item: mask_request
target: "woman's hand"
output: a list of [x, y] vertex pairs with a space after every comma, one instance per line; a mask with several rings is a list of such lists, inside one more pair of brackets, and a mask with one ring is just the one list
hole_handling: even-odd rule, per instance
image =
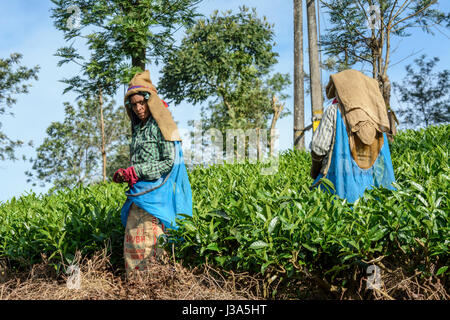
[[116, 171], [113, 177], [113, 181], [117, 183], [128, 182], [130, 189], [138, 180], [138, 178], [134, 169], [134, 167], [129, 167], [126, 169], [121, 168]]
[[125, 182], [125, 178], [123, 174], [123, 170], [125, 170], [121, 168], [119, 169], [115, 172], [115, 173], [113, 177], [113, 181], [116, 183], [121, 183]]

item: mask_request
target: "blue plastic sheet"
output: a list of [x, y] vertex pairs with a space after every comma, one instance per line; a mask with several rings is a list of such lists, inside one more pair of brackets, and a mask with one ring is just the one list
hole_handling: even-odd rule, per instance
[[[355, 202], [358, 198], [362, 196], [365, 190], [371, 189], [375, 187], [383, 187], [388, 189], [395, 190], [392, 184], [395, 180], [391, 157], [387, 138], [385, 133], [383, 133], [384, 141], [382, 148], [373, 166], [368, 169], [361, 169], [357, 164], [352, 157], [347, 133], [343, 119], [338, 108], [336, 116], [336, 131], [335, 140], [330, 167], [326, 176], [326, 178], [332, 182], [335, 188], [335, 191], [327, 189], [331, 193], [335, 194], [351, 203]], [[319, 180], [324, 176], [321, 172], [312, 185], [320, 185]]]
[[123, 226], [126, 227], [129, 210], [132, 203], [158, 218], [163, 223], [165, 228], [172, 229], [178, 229], [176, 219], [179, 214], [183, 214], [192, 216], [192, 191], [184, 161], [183, 154], [180, 141], [175, 141], [175, 157], [174, 164], [170, 172], [158, 179], [153, 181], [139, 181], [131, 188], [126, 192], [127, 199], [121, 210], [121, 218]]

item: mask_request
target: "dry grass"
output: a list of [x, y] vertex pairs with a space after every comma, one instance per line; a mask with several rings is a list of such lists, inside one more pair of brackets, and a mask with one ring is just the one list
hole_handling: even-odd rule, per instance
[[416, 270], [413, 275], [406, 274], [402, 267], [391, 269], [380, 263], [380, 267], [382, 271], [381, 281], [381, 285], [379, 289], [371, 290], [371, 299], [382, 300], [449, 300], [450, 296], [449, 291], [445, 284], [440, 281], [438, 277], [434, 276], [425, 276], [423, 272]]
[[[111, 265], [105, 251], [97, 254], [90, 258], [81, 258], [79, 254], [75, 257], [74, 263], [80, 270], [80, 289], [70, 288], [72, 275], [63, 273], [57, 274], [43, 256], [43, 263], [35, 265], [29, 270], [14, 273], [6, 272], [6, 264], [0, 262], [0, 300], [166, 300], [240, 300], [249, 299], [254, 300], [271, 298], [280, 299], [394, 300], [449, 300], [448, 287], [436, 277], [424, 278], [421, 272], [406, 276], [402, 268], [390, 269], [379, 263], [382, 270], [381, 285], [379, 289], [368, 290], [366, 286], [367, 278], [360, 276], [353, 286], [345, 289], [332, 286], [330, 291], [325, 290], [310, 279], [283, 281], [273, 281], [245, 273], [236, 273], [216, 270], [207, 264], [191, 270], [174, 261], [154, 262], [147, 272], [137, 272], [126, 278], [124, 270], [115, 270]], [[69, 266], [63, 266], [66, 271]], [[276, 295], [271, 294], [276, 290]]]
[[[115, 300], [119, 299], [130, 300], [138, 299], [142, 300], [149, 299], [206, 300], [210, 299], [219, 300], [230, 300], [257, 299], [247, 291], [237, 289], [233, 283], [217, 276], [213, 277], [210, 271], [196, 274], [195, 270], [190, 271], [179, 264], [171, 261], [164, 263], [153, 263], [148, 271], [136, 273], [126, 277], [123, 271], [115, 274], [107, 256], [102, 252], [89, 259], [81, 259], [78, 254], [73, 263], [80, 269], [80, 283], [79, 290], [75, 287], [69, 288], [73, 274], [62, 274], [57, 276], [55, 270], [49, 266], [48, 262], [44, 260], [41, 264], [33, 266], [31, 270], [13, 274], [4, 274], [0, 282], [0, 300]], [[68, 266], [64, 266], [66, 271]]]

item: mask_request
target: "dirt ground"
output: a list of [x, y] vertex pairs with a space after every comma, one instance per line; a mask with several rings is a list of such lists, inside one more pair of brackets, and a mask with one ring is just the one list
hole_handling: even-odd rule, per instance
[[43, 257], [43, 262], [23, 271], [14, 273], [7, 269], [4, 263], [0, 270], [0, 300], [169, 300], [250, 300], [271, 299], [368, 300], [448, 300], [450, 296], [446, 287], [438, 279], [422, 279], [419, 273], [407, 276], [400, 269], [390, 270], [383, 274], [381, 287], [367, 291], [363, 278], [351, 289], [338, 289], [332, 285], [324, 291], [323, 286], [312, 281], [294, 281], [282, 284], [244, 273], [219, 272], [211, 267], [206, 265], [201, 268], [189, 269], [170, 259], [164, 263], [153, 263], [147, 272], [138, 272], [126, 278], [123, 271], [113, 269], [104, 251], [89, 259], [78, 256], [75, 261], [76, 269], [70, 270], [69, 266], [64, 266], [67, 273], [58, 274]]
[[180, 300], [190, 299], [197, 300], [229, 300], [258, 299], [247, 292], [230, 287], [232, 283], [220, 278], [214, 277], [207, 273], [195, 274], [195, 270], [190, 271], [180, 265], [171, 261], [165, 264], [157, 263], [152, 264], [148, 271], [135, 273], [128, 277], [122, 272], [114, 273], [108, 258], [103, 254], [99, 254], [90, 259], [79, 259], [74, 265], [79, 269], [71, 270], [67, 265], [65, 269], [67, 273], [61, 273], [57, 275], [55, 270], [46, 261], [34, 266], [29, 270], [18, 273], [4, 272], [0, 274], [0, 300], [147, 300], [160, 299], [169, 300], [173, 299]]

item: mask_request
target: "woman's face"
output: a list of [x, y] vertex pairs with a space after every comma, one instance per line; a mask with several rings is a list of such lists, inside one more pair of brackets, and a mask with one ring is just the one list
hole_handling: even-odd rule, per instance
[[138, 117], [141, 121], [144, 121], [148, 119], [150, 115], [150, 112], [148, 107], [147, 102], [142, 95], [138, 94], [134, 94], [130, 99], [131, 106], [133, 111]]

